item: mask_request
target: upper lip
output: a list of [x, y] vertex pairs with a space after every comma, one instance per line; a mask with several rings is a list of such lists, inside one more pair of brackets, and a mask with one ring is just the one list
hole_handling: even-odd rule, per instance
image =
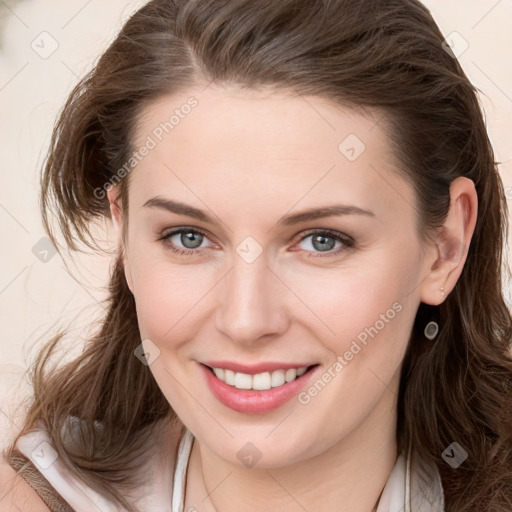
[[308, 367], [315, 363], [296, 363], [274, 362], [266, 362], [255, 364], [242, 364], [230, 361], [204, 361], [203, 364], [212, 368], [220, 368], [230, 370], [235, 372], [248, 374], [251, 375], [283, 369], [283, 370], [296, 369], [303, 367]]

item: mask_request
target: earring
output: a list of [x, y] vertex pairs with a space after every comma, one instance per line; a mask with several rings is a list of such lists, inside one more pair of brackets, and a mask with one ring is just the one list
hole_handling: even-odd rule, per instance
[[424, 334], [427, 339], [432, 340], [436, 337], [439, 331], [439, 327], [438, 323], [434, 321], [430, 321], [426, 326], [424, 330]]
[[445, 295], [444, 288], [440, 288], [441, 293], [444, 297]]

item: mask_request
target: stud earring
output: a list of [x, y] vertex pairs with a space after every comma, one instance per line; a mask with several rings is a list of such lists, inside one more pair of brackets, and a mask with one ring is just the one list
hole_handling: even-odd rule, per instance
[[441, 293], [444, 297], [445, 295], [444, 288], [440, 288]]
[[426, 326], [424, 330], [424, 334], [427, 339], [432, 340], [436, 337], [439, 331], [439, 327], [438, 323], [434, 321], [430, 321]]

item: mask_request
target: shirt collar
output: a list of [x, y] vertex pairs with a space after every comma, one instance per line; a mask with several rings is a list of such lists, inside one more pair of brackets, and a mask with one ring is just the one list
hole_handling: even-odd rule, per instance
[[[420, 463], [416, 453], [411, 448], [406, 457], [403, 453], [399, 455], [381, 495], [376, 512], [444, 512], [444, 495], [440, 475], [436, 466], [429, 466], [424, 462]], [[433, 479], [429, 474], [435, 475]]]

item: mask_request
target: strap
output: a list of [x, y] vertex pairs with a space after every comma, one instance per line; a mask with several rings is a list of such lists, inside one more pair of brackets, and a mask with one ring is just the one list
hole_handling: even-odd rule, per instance
[[184, 504], [186, 483], [186, 473], [189, 458], [194, 437], [192, 433], [186, 427], [181, 437], [175, 467], [173, 481], [172, 506], [172, 512], [183, 512], [184, 508]]
[[16, 449], [33, 463], [42, 477], [47, 480], [53, 491], [52, 496], [56, 493], [68, 504], [70, 512], [118, 512], [119, 508], [92, 488], [87, 487], [84, 483], [71, 475], [65, 465], [60, 461], [51, 445], [51, 441], [46, 432], [42, 430], [36, 430], [19, 437], [16, 444]]
[[26, 458], [17, 450], [12, 450], [7, 461], [16, 471], [36, 492], [50, 510], [52, 512], [74, 512], [72, 508], [64, 501], [56, 491], [41, 474], [30, 460]]

